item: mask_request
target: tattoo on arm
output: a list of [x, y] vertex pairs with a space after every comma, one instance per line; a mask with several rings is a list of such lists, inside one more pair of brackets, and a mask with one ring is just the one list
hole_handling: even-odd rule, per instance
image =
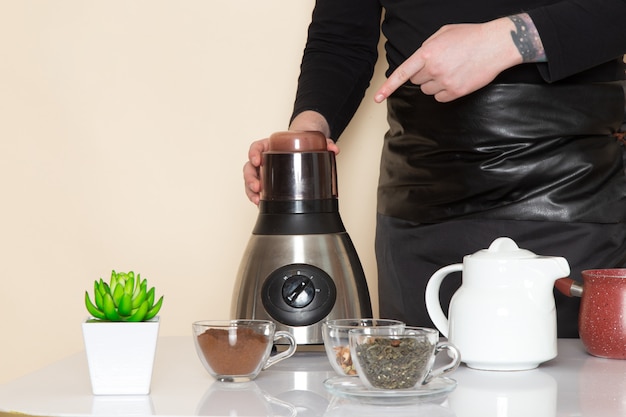
[[530, 16], [526, 13], [509, 16], [508, 18], [514, 23], [516, 30], [511, 32], [512, 39], [522, 58], [524, 63], [531, 62], [546, 62], [547, 58], [545, 52], [541, 39], [535, 26]]

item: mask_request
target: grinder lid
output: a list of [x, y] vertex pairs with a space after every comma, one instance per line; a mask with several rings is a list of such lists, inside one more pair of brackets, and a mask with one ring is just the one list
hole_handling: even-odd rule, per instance
[[315, 131], [286, 131], [282, 132], [277, 132], [272, 134], [269, 139], [269, 152], [312, 152], [327, 151], [327, 142], [325, 137], [321, 132]]
[[[285, 212], [336, 211], [337, 186], [336, 181], [335, 154], [327, 149], [327, 140], [323, 133], [315, 131], [285, 131], [274, 133], [270, 136], [268, 150], [263, 152], [260, 170], [261, 188], [261, 208], [273, 211]], [[297, 203], [297, 210], [288, 204], [289, 208], [285, 209], [285, 204], [273, 204], [271, 209], [265, 202], [316, 202], [313, 208], [303, 208], [301, 203]], [[321, 203], [323, 208], [318, 207]]]

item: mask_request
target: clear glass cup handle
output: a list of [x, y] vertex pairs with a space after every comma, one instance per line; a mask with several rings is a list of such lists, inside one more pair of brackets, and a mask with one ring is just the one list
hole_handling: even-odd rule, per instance
[[435, 355], [438, 355], [442, 350], [447, 350], [451, 359], [449, 363], [437, 368], [430, 371], [424, 380], [423, 384], [427, 384], [429, 382], [433, 379], [447, 374], [452, 372], [457, 369], [461, 362], [461, 358], [460, 351], [453, 344], [446, 342], [438, 342], [435, 351]]
[[278, 331], [274, 333], [274, 341], [281, 339], [287, 339], [289, 342], [289, 347], [284, 351], [271, 356], [267, 360], [265, 364], [262, 369], [264, 370], [275, 364], [280, 361], [286, 359], [290, 357], [295, 353], [297, 346], [295, 339], [289, 332], [283, 331]]

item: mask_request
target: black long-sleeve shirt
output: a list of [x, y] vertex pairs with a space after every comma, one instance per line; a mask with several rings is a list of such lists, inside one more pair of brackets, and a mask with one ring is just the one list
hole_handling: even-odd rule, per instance
[[527, 12], [533, 20], [542, 40], [548, 59], [547, 63], [518, 65], [501, 73], [493, 82], [554, 83], [572, 83], [622, 80], [626, 77], [623, 56], [626, 51], [626, 0], [569, 0], [565, 1], [535, 0], [453, 0], [317, 0], [308, 34], [308, 38], [302, 62], [293, 117], [304, 110], [314, 110], [325, 116], [331, 128], [331, 137], [338, 138], [356, 111], [370, 82], [378, 56], [377, 51], [382, 22], [382, 32], [386, 39], [385, 48], [388, 65], [387, 75], [405, 60], [432, 34], [445, 24], [486, 22], [500, 17]]

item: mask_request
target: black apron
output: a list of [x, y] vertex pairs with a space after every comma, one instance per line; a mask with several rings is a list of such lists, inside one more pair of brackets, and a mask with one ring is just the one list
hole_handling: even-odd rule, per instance
[[626, 221], [626, 179], [624, 173], [622, 145], [614, 136], [622, 124], [624, 115], [624, 91], [620, 82], [594, 84], [574, 85], [499, 84], [488, 86], [470, 95], [448, 103], [441, 103], [422, 93], [418, 86], [404, 85], [388, 99], [388, 116], [390, 129], [386, 135], [382, 155], [378, 194], [378, 213], [419, 223], [433, 223], [464, 218], [614, 223]]

